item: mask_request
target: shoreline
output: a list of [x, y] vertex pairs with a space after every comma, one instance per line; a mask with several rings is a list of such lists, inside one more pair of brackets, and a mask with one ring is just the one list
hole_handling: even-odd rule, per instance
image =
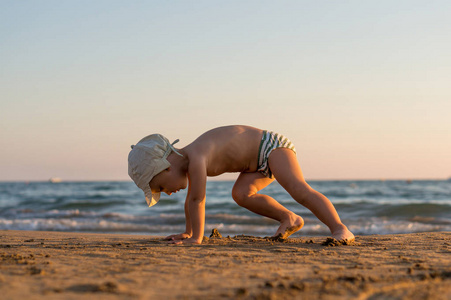
[[86, 296], [93, 296], [99, 299], [231, 299], [235, 298], [250, 299], [322, 298], [327, 299], [371, 298], [378, 299], [390, 298], [405, 299], [451, 299], [451, 232], [431, 232], [407, 234], [357, 236], [355, 244], [335, 247], [322, 246], [327, 237], [307, 237], [288, 239], [282, 242], [269, 241], [263, 238], [247, 236], [239, 236], [231, 238], [211, 238], [201, 245], [185, 246], [168, 245], [161, 237], [140, 235], [60, 232], [0, 230], [0, 291], [3, 299], [76, 299]]

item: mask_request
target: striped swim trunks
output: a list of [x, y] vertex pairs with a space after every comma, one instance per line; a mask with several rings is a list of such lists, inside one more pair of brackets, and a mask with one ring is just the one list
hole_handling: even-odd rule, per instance
[[268, 160], [270, 153], [274, 150], [278, 148], [286, 148], [292, 150], [296, 155], [296, 151], [293, 143], [287, 138], [277, 133], [264, 130], [263, 134], [259, 149], [258, 164], [257, 171], [261, 173], [265, 176], [270, 178], [274, 178], [274, 177], [269, 167]]

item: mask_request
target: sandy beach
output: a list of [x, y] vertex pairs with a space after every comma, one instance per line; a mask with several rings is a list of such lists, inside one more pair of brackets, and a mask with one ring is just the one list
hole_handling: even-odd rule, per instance
[[270, 241], [262, 238], [246, 236], [210, 238], [201, 245], [189, 246], [177, 246], [169, 245], [159, 237], [127, 235], [26, 231], [0, 231], [0, 292], [3, 299], [77, 299], [88, 296], [98, 299], [265, 299], [436, 299], [451, 299], [451, 232], [443, 232], [391, 235], [358, 236], [354, 244], [341, 246], [323, 245], [327, 237], [308, 237], [276, 241]]

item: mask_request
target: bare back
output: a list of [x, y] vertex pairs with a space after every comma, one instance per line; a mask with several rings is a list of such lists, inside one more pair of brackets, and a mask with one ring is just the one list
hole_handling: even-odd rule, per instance
[[204, 160], [207, 170], [207, 176], [216, 176], [228, 172], [256, 172], [258, 163], [258, 153], [263, 131], [260, 129], [248, 126], [236, 125], [216, 128], [206, 132], [199, 137], [194, 142], [183, 148], [190, 161], [200, 159]]

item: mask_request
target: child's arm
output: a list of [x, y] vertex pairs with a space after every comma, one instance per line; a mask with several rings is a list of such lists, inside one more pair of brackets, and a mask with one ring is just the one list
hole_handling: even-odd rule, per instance
[[[174, 241], [174, 243], [179, 244], [183, 243], [196, 244], [202, 243], [204, 233], [205, 213], [206, 180], [207, 177], [206, 172], [206, 165], [204, 161], [200, 159], [190, 161], [188, 172], [189, 180], [189, 190], [185, 205], [187, 221], [187, 230], [190, 229], [192, 234], [190, 238], [178, 241]], [[191, 225], [189, 229], [189, 224]]]
[[191, 222], [189, 214], [189, 202], [190, 188], [188, 188], [188, 194], [186, 198], [184, 206], [185, 216], [186, 228], [185, 232], [178, 234], [174, 234], [166, 237], [165, 240], [172, 240], [174, 241], [186, 239], [191, 237], [192, 235]]
[[188, 191], [187, 196], [185, 200], [184, 208], [185, 214], [185, 218], [186, 228], [185, 233], [189, 235], [188, 237], [191, 237], [192, 235], [192, 231], [191, 220], [189, 212], [189, 198], [191, 193], [190, 192], [190, 187], [188, 187]]

